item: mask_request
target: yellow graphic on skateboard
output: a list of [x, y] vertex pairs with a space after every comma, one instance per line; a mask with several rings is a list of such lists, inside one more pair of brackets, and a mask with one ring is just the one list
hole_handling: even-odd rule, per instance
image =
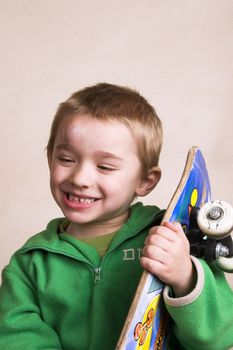
[[[142, 277], [138, 287], [126, 321], [116, 348], [118, 350], [167, 350], [169, 341], [169, 318], [165, 310], [162, 297], [163, 289], [163, 285], [158, 286], [159, 280], [154, 276], [145, 271]], [[201, 207], [205, 202], [210, 201], [211, 195], [210, 184], [205, 162], [201, 152], [198, 148], [192, 147], [189, 152], [181, 179], [166, 211], [163, 221], [177, 221], [181, 223], [185, 231], [189, 232], [190, 222], [190, 213], [193, 206]]]
[[[211, 200], [211, 191], [207, 168], [201, 151], [196, 147], [192, 147], [189, 152], [181, 179], [164, 215], [162, 222], [167, 221], [173, 222], [176, 221], [180, 222], [189, 240], [192, 255], [211, 261], [215, 259], [217, 265], [224, 271], [229, 272], [233, 272], [233, 233], [231, 237], [233, 229], [233, 208], [227, 203], [221, 200], [215, 201]], [[163, 284], [154, 276], [144, 271], [138, 287], [126, 321], [116, 348], [116, 350], [167, 350], [169, 346], [170, 327], [169, 316], [165, 309], [162, 296], [163, 292]]]
[[159, 294], [155, 299], [153, 299], [151, 303], [150, 303], [145, 311], [142, 321], [137, 323], [134, 330], [134, 338], [136, 342], [137, 340], [137, 345], [136, 350], [143, 350], [148, 349], [150, 344], [152, 332], [152, 327], [157, 308], [159, 302], [160, 296]]

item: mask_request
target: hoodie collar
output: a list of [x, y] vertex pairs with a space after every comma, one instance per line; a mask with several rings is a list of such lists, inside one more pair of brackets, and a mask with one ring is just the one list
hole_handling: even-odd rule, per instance
[[[58, 218], [49, 222], [46, 229], [30, 238], [24, 245], [20, 250], [23, 253], [33, 250], [43, 250], [50, 251], [56, 253], [61, 253], [71, 257], [77, 258], [78, 251], [77, 248], [83, 249], [83, 243], [77, 240], [72, 237], [69, 239], [64, 238], [65, 234], [59, 234], [60, 226], [64, 219], [65, 218]], [[140, 231], [149, 226], [154, 222], [158, 220], [160, 221], [162, 217], [163, 213], [158, 207], [154, 206], [145, 206], [140, 202], [139, 202], [131, 206], [129, 218], [117, 233], [112, 243], [112, 249], [123, 242], [125, 240], [136, 235]]]

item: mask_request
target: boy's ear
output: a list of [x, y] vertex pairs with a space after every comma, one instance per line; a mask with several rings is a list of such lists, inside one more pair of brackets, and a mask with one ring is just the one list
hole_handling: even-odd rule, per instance
[[148, 194], [155, 188], [159, 181], [161, 177], [161, 171], [159, 167], [153, 167], [148, 173], [141, 181], [136, 190], [136, 195], [140, 196], [144, 196]]

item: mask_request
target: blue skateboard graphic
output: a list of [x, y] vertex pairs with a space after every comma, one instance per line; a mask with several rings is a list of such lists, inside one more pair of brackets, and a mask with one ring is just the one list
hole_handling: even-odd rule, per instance
[[[116, 350], [164, 350], [168, 349], [169, 333], [169, 317], [165, 309], [162, 296], [164, 285], [153, 275], [145, 271], [142, 276], [122, 332]], [[167, 209], [162, 222], [167, 221], [176, 221], [180, 222], [185, 232], [188, 232], [190, 224], [190, 214], [193, 207], [201, 207], [207, 202], [211, 201], [211, 194], [210, 183], [205, 161], [201, 152], [197, 147], [192, 147], [189, 151], [187, 158], [185, 167], [179, 184], [173, 196]]]

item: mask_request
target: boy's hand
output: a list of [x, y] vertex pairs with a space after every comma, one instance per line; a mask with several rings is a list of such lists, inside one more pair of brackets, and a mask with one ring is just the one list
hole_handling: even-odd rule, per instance
[[161, 226], [152, 227], [145, 241], [145, 245], [142, 251], [141, 264], [146, 270], [155, 275], [162, 281], [172, 287], [176, 297], [181, 297], [188, 294], [194, 288], [196, 281], [196, 275], [190, 256], [190, 250], [189, 243], [180, 224], [175, 222], [172, 223], [166, 222]]

